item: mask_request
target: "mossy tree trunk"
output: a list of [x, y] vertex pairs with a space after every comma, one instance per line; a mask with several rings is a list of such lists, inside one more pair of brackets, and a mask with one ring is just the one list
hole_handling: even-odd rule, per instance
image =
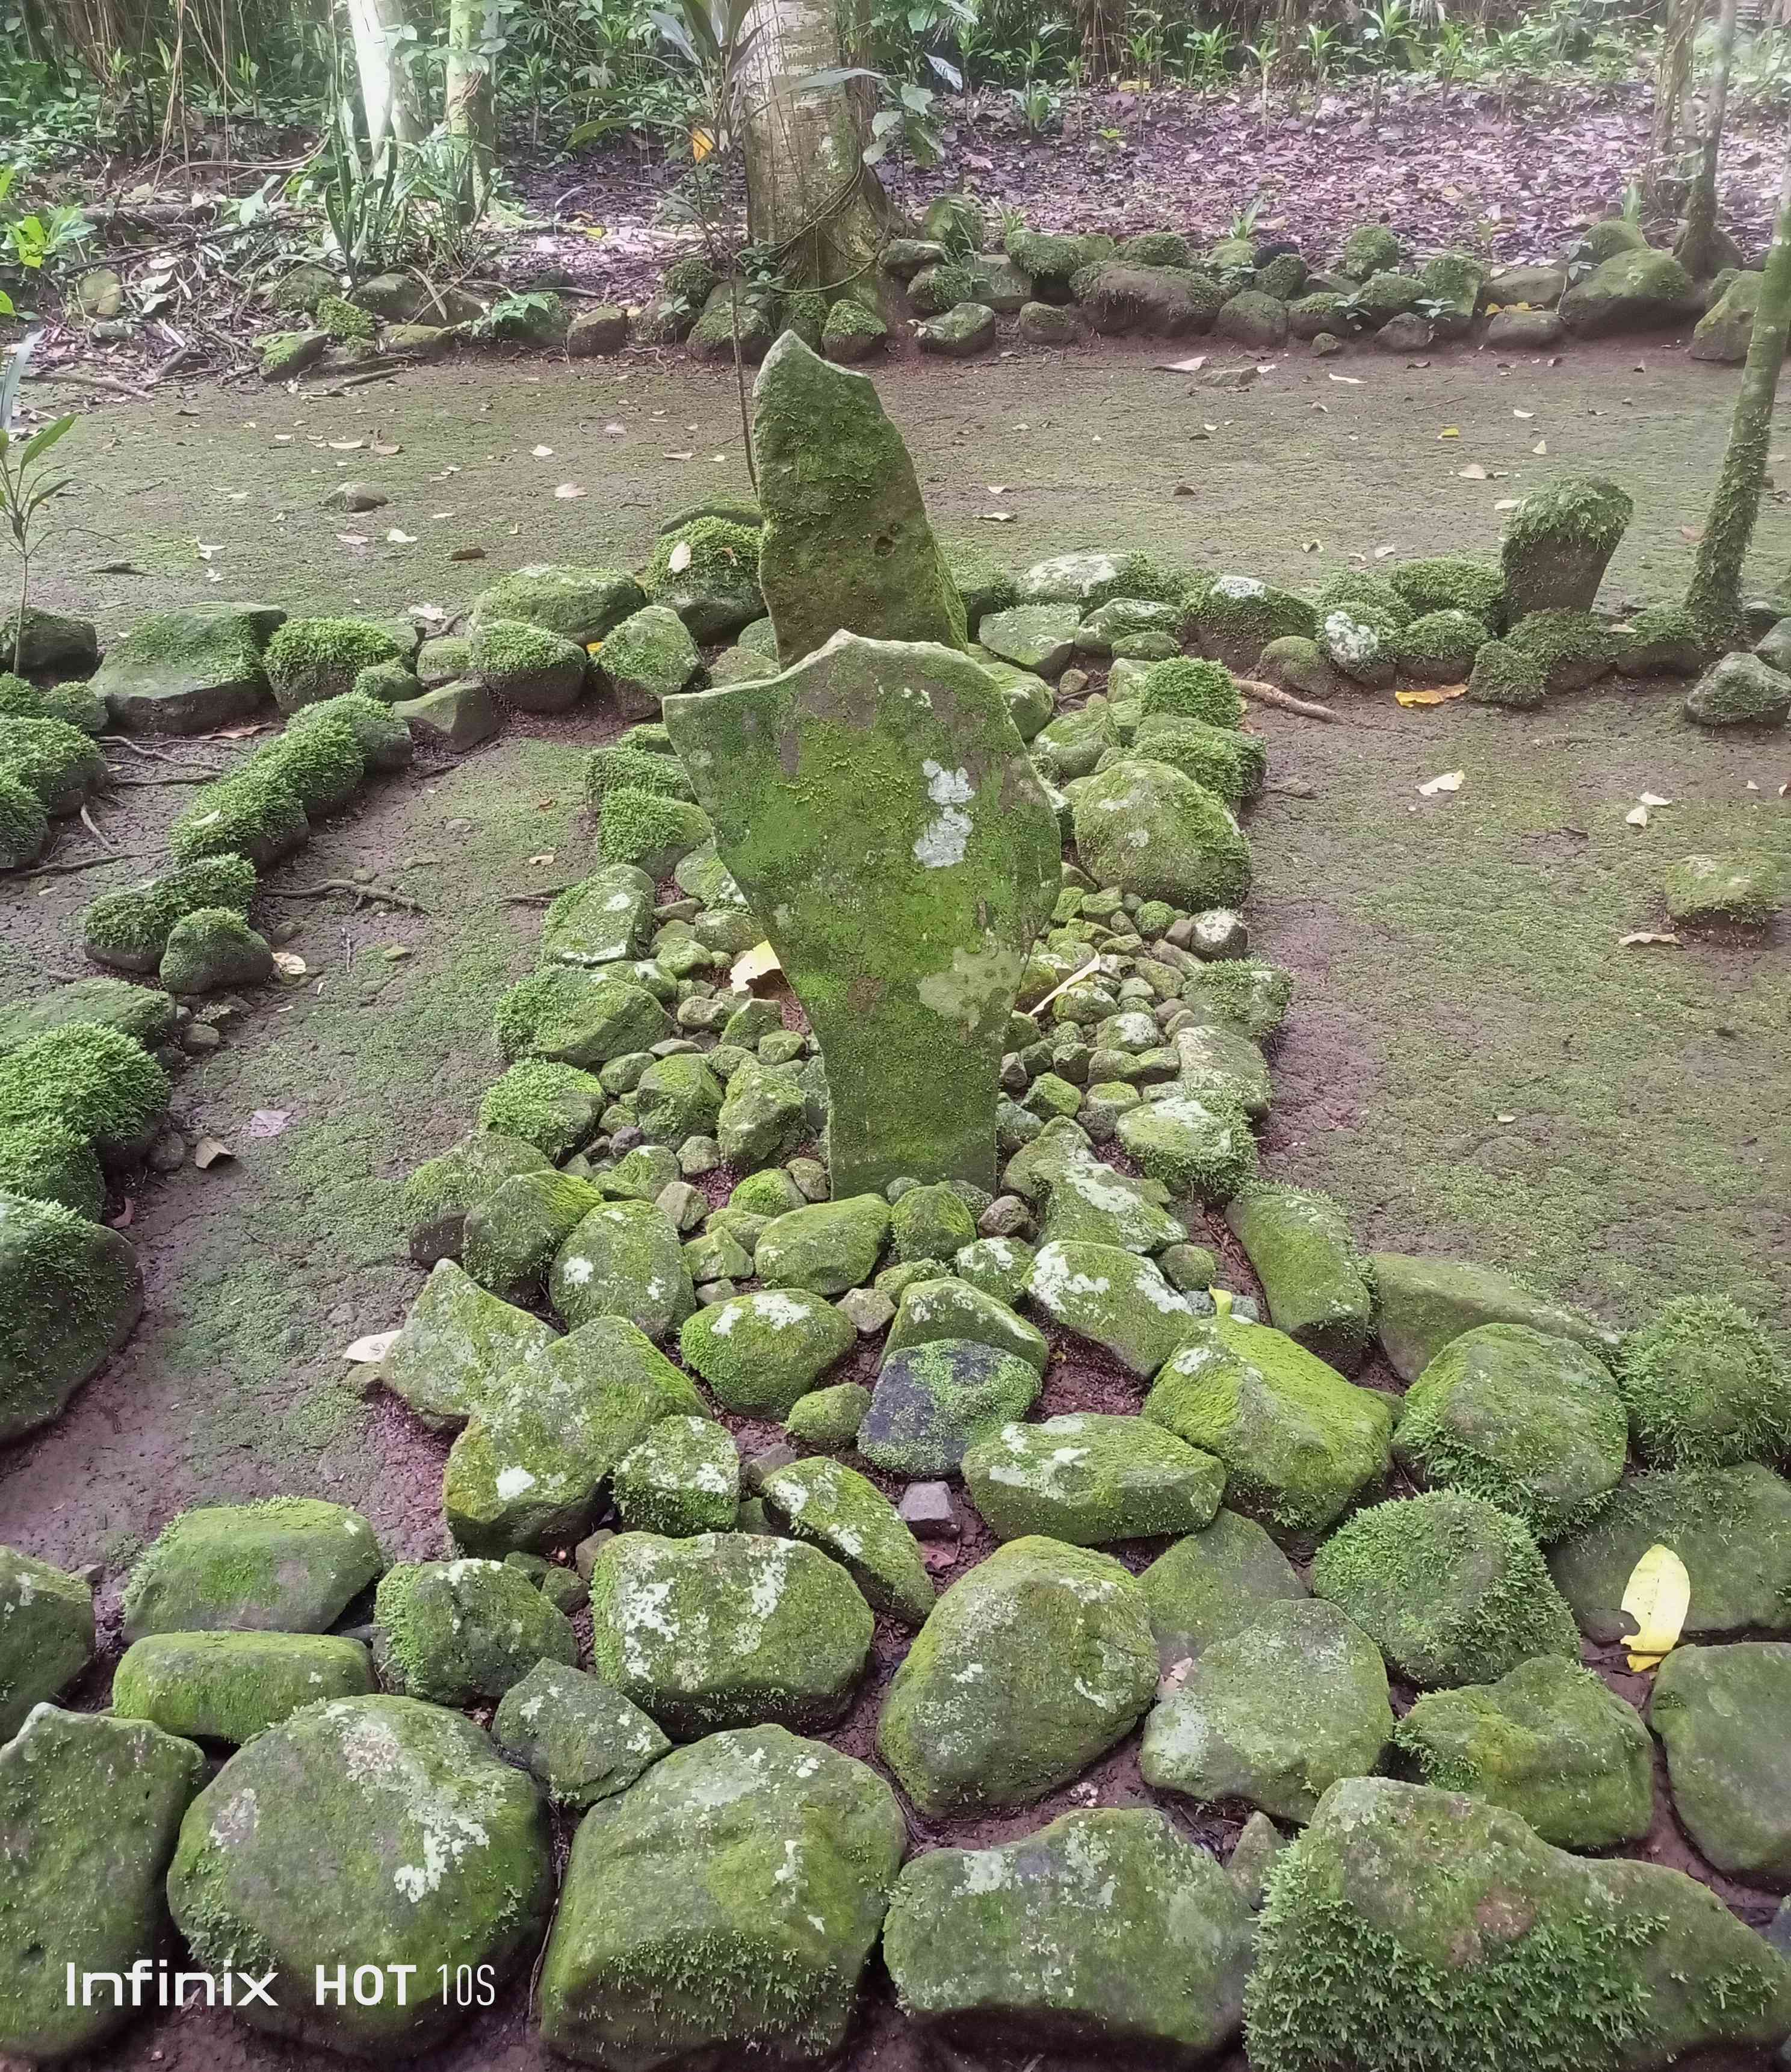
[[446, 126], [450, 136], [458, 141], [463, 160], [462, 203], [474, 216], [483, 212], [489, 193], [495, 150], [495, 63], [503, 42], [503, 10], [495, 0], [452, 0], [450, 14], [445, 97]]
[[1656, 70], [1653, 114], [1644, 188], [1651, 202], [1670, 177], [1675, 153], [1680, 109], [1687, 85], [1696, 30], [1702, 10], [1701, 0], [1669, 0]]
[[418, 39], [410, 0], [347, 0], [371, 155], [377, 163], [388, 140], [408, 145], [420, 141], [426, 128], [408, 59]]
[[1736, 27], [1736, 0], [1721, 0], [1715, 56], [1709, 85], [1699, 168], [1687, 199], [1684, 227], [1674, 253], [1694, 280], [1709, 278], [1717, 269], [1717, 166], [1723, 131]]
[[865, 290], [888, 210], [881, 187], [864, 159], [864, 118], [848, 80], [798, 95], [795, 88], [805, 78], [841, 68], [839, 22], [833, 0], [757, 0], [750, 12], [745, 146], [749, 236], [754, 243], [778, 253], [782, 275], [792, 289]]
[[1788, 150], [1774, 229], [1723, 462], [1699, 549], [1686, 602], [1703, 639], [1713, 649], [1733, 641], [1740, 620], [1740, 575], [1757, 516], [1768, 458], [1776, 389], [1791, 321], [1791, 150]]

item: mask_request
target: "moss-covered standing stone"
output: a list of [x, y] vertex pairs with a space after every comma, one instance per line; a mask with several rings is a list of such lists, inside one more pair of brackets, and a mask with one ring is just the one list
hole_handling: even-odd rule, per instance
[[1791, 1967], [1708, 1891], [1677, 1871], [1630, 1860], [1586, 1861], [1544, 1844], [1514, 1815], [1466, 1797], [1375, 1777], [1338, 1782], [1272, 1873], [1245, 2005], [1250, 2060], [1263, 2072], [1387, 2072], [1387, 2067], [1477, 2067], [1489, 2072], [1632, 2072], [1672, 2064], [1699, 2049], [1776, 2041], [1791, 2023]]
[[867, 1658], [875, 1624], [869, 1607], [847, 1571], [813, 1546], [739, 1531], [676, 1540], [630, 1531], [607, 1543], [590, 1578], [594, 1670], [652, 1716], [674, 1738], [691, 1739], [721, 1729], [770, 1722], [804, 1730], [830, 1726], [845, 1712]]
[[299, 1708], [326, 1699], [368, 1695], [376, 1688], [371, 1657], [361, 1642], [328, 1634], [227, 1632], [151, 1634], [132, 1643], [113, 1673], [113, 1711], [118, 1717], [146, 1719], [170, 1734], [242, 1744], [285, 1719]]
[[195, 604], [151, 614], [109, 646], [92, 686], [120, 726], [131, 730], [177, 734], [201, 733], [246, 718], [268, 697], [269, 687], [261, 658], [268, 642], [285, 618], [279, 609], [240, 604]]
[[1529, 613], [1549, 609], [1590, 610], [1611, 557], [1622, 538], [1633, 512], [1632, 499], [1619, 485], [1604, 479], [1568, 477], [1528, 495], [1514, 514], [1502, 540], [1501, 551], [1508, 617], [1514, 626]]
[[9, 1548], [0, 1547], [0, 1745], [12, 1738], [35, 1705], [52, 1699], [86, 1667], [94, 1651], [95, 1630], [92, 1592], [85, 1582]]
[[1013, 1540], [1036, 1533], [1081, 1546], [1195, 1531], [1211, 1523], [1224, 1487], [1226, 1470], [1218, 1460], [1140, 1417], [1074, 1412], [1037, 1423], [1011, 1423], [967, 1449], [962, 1464], [965, 1482], [977, 1509], [1000, 1539]]
[[398, 1693], [452, 1707], [499, 1696], [543, 1659], [574, 1663], [578, 1646], [570, 1623], [518, 1568], [483, 1559], [458, 1560], [394, 1566], [381, 1581], [374, 1605], [374, 1655], [384, 1684]]
[[1075, 1811], [1006, 1847], [974, 1851], [939, 1849], [914, 1857], [902, 1872], [884, 1930], [885, 1954], [903, 2012], [924, 2030], [973, 2050], [994, 2041], [1095, 2055], [1102, 2063], [1142, 2062], [1171, 2072], [1211, 2062], [1237, 2036], [1251, 1955], [1252, 1921], [1249, 1906], [1208, 1852], [1180, 1834], [1166, 1815], [1153, 1810]]
[[1395, 1738], [1424, 1782], [1444, 1790], [1466, 1793], [1517, 1814], [1545, 1840], [1561, 1848], [1594, 1850], [1641, 1840], [1650, 1827], [1653, 1806], [1653, 1754], [1646, 1729], [1635, 1710], [1591, 1671], [1555, 1656], [1540, 1656], [1521, 1663], [1493, 1684], [1423, 1693], [1399, 1724]]
[[830, 1164], [837, 1194], [878, 1191], [898, 1177], [960, 1178], [992, 1189], [996, 1083], [1007, 1020], [1030, 946], [1056, 898], [1059, 849], [1054, 819], [994, 684], [971, 660], [922, 643], [878, 643], [844, 633], [777, 679], [667, 701], [667, 723], [715, 824], [720, 852], [771, 939], [820, 1038], [828, 1085]]
[[556, 2050], [583, 2062], [645, 2072], [753, 2062], [792, 2068], [828, 2062], [844, 2045], [855, 2011], [860, 1975], [877, 1939], [906, 1839], [902, 1815], [886, 1783], [856, 1759], [772, 1725], [717, 1734], [664, 1758], [625, 1794], [594, 1807], [579, 1828], [541, 1978], [542, 2034]]
[[1374, 1642], [1333, 1605], [1310, 1598], [1261, 1605], [1249, 1625], [1202, 1651], [1179, 1686], [1155, 1707], [1146, 1724], [1139, 1763], [1146, 1782], [1205, 1802], [1240, 1799], [1282, 1820], [1308, 1821], [1323, 1793], [1341, 1778], [1369, 1774], [1377, 1769], [1394, 1725], [1385, 1667]]
[[121, 2008], [103, 1984], [86, 2005], [69, 2001], [67, 1971], [128, 1973], [136, 1962], [155, 1959], [165, 1930], [162, 1882], [183, 1815], [204, 1774], [201, 1750], [146, 1723], [66, 1712], [43, 1704], [0, 1753], [0, 2050], [37, 2062], [59, 2060], [96, 2047], [131, 2018], [128, 1999]]
[[1041, 1537], [1012, 1540], [952, 1585], [936, 1606], [892, 1681], [878, 1724], [878, 1749], [917, 1805], [933, 1815], [1029, 1803], [1072, 1778], [1128, 1732], [1150, 1702], [1156, 1681], [1156, 1653], [1143, 1596], [1134, 1578], [1111, 1557]]
[[385, 1560], [372, 1528], [357, 1511], [319, 1499], [285, 1496], [239, 1506], [201, 1507], [183, 1512], [167, 1524], [132, 1572], [123, 1593], [124, 1632], [128, 1641], [150, 1634], [235, 1630], [316, 1633], [330, 1627], [353, 1597], [382, 1572]]
[[[276, 2033], [362, 2055], [415, 2053], [466, 2018], [453, 1991], [458, 1967], [488, 1966], [497, 1980], [536, 1947], [553, 1901], [552, 1860], [544, 1806], [533, 1782], [500, 1760], [481, 1729], [456, 1713], [410, 1698], [377, 1696], [339, 1700], [306, 1708], [240, 1749], [188, 1809], [168, 1881], [169, 1906], [199, 1966], [220, 1972], [227, 1966], [273, 1971], [273, 2008], [244, 2007], [243, 2017]], [[351, 1992], [320, 2005], [315, 1976], [366, 1965], [411, 1965], [405, 2005], [390, 1988], [370, 2007]]]

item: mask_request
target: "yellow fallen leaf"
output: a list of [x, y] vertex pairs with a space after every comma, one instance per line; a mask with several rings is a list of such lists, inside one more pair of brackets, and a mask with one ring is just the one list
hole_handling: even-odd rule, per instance
[[733, 960], [730, 972], [730, 983], [734, 990], [747, 989], [756, 981], [780, 972], [782, 968], [777, 956], [769, 942], [762, 941]]
[[1531, 450], [1533, 454], [1539, 456], [1546, 455], [1547, 452], [1547, 444], [1546, 439], [1538, 441]]
[[1629, 1668], [1636, 1672], [1653, 1669], [1678, 1642], [1689, 1610], [1690, 1587], [1688, 1572], [1678, 1555], [1670, 1548], [1657, 1543], [1647, 1549], [1632, 1571], [1621, 1602], [1621, 1609], [1635, 1621], [1637, 1630], [1628, 1641]]
[[1408, 708], [1434, 706], [1460, 697], [1465, 694], [1467, 685], [1464, 684], [1460, 685], [1395, 690], [1395, 700], [1401, 706]]
[[691, 147], [693, 161], [700, 163], [711, 154], [714, 147], [714, 141], [712, 133], [706, 129], [700, 127], [692, 130], [691, 135]]
[[1210, 1291], [1216, 1315], [1222, 1319], [1230, 1315], [1234, 1299], [1231, 1290], [1214, 1287]]
[[1460, 436], [1459, 428], [1452, 426], [1443, 429], [1438, 434], [1439, 439], [1450, 439], [1457, 438]]
[[1429, 796], [1458, 791], [1464, 780], [1464, 772], [1459, 770], [1444, 773], [1420, 784], [1417, 788], [1422, 796]]

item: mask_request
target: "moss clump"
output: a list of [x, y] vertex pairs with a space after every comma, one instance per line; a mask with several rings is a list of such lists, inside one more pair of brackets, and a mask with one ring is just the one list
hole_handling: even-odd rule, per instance
[[0, 1125], [0, 1193], [56, 1203], [91, 1221], [97, 1221], [105, 1202], [105, 1185], [98, 1159], [87, 1141], [62, 1122], [43, 1119]]
[[381, 664], [408, 661], [409, 656], [396, 639], [379, 625], [353, 618], [317, 617], [289, 619], [274, 632], [264, 653], [263, 663], [276, 700], [283, 713], [352, 691], [362, 671]]
[[365, 763], [357, 734], [349, 718], [339, 714], [316, 720], [306, 726], [290, 730], [255, 755], [249, 768], [269, 772], [296, 796], [309, 816], [319, 816], [340, 811], [351, 801], [364, 776]]
[[422, 694], [422, 684], [411, 667], [402, 660], [372, 664], [355, 673], [351, 693], [388, 706], [413, 700]]
[[149, 972], [158, 966], [170, 929], [185, 915], [200, 908], [228, 907], [246, 916], [256, 886], [255, 867], [240, 854], [224, 853], [183, 865], [159, 879], [101, 895], [86, 907], [80, 922], [85, 949], [94, 960], [127, 971]]
[[1645, 607], [1618, 629], [1619, 649], [1616, 664], [1621, 673], [1632, 676], [1666, 674], [1696, 675], [1703, 666], [1704, 652], [1694, 619], [1683, 606], [1662, 605]]
[[1068, 298], [1074, 276], [1083, 269], [1114, 257], [1117, 249], [1114, 240], [1104, 235], [1062, 235], [1032, 232], [1018, 224], [1008, 231], [1004, 241], [1005, 253], [1032, 282], [1035, 290], [1050, 298]]
[[34, 686], [24, 679], [9, 672], [0, 672], [0, 717], [35, 717], [43, 716], [43, 709], [39, 693]]
[[1532, 611], [1518, 622], [1505, 642], [1530, 658], [1541, 672], [1547, 694], [1584, 688], [1612, 671], [1621, 648], [1621, 639], [1607, 623], [1584, 610], [1559, 608]]
[[[1229, 657], [1253, 664], [1262, 648], [1272, 640], [1292, 635], [1313, 637], [1317, 623], [1312, 606], [1305, 599], [1248, 576], [1226, 573], [1215, 578], [1201, 578], [1186, 586], [1183, 597], [1194, 630], [1203, 648], [1212, 643]], [[1218, 717], [1214, 713], [1201, 713], [1196, 717]]]
[[1475, 701], [1523, 710], [1542, 705], [1547, 694], [1543, 670], [1538, 659], [1527, 650], [1506, 639], [1486, 642], [1477, 652], [1468, 684], [1468, 697]]
[[310, 836], [309, 820], [302, 802], [277, 771], [264, 767], [247, 770], [216, 785], [203, 787], [170, 828], [169, 847], [177, 861], [183, 864], [228, 854], [245, 857], [256, 867], [265, 868], [302, 845]]
[[1504, 600], [1504, 578], [1501, 570], [1466, 555], [1446, 554], [1397, 563], [1388, 572], [1386, 581], [1416, 615], [1444, 610], [1461, 610], [1493, 628], [1500, 623]]
[[1203, 722], [1215, 728], [1234, 729], [1243, 717], [1243, 703], [1231, 672], [1222, 662], [1184, 657], [1150, 664], [1136, 680], [1136, 696], [1143, 717], [1170, 717]]
[[1351, 281], [1365, 282], [1375, 273], [1398, 268], [1403, 254], [1399, 240], [1390, 230], [1378, 224], [1358, 226], [1345, 238], [1337, 264], [1337, 271]]
[[470, 657], [473, 671], [493, 693], [524, 710], [549, 712], [564, 709], [575, 703], [585, 684], [589, 663], [586, 650], [568, 637], [524, 621], [490, 618], [482, 619], [472, 635]]
[[164, 1069], [138, 1042], [119, 1031], [96, 1024], [75, 1022], [35, 1036], [0, 1060], [0, 1124], [58, 1123], [95, 1149], [103, 1160], [122, 1160], [145, 1145], [168, 1103], [170, 1085]]
[[827, 358], [840, 360], [865, 358], [875, 343], [886, 337], [888, 327], [881, 315], [851, 294], [838, 298], [829, 309], [820, 335], [820, 348]]
[[608, 1100], [597, 1078], [573, 1067], [535, 1059], [515, 1063], [487, 1092], [479, 1110], [479, 1128], [518, 1137], [553, 1160], [562, 1158], [590, 1140]]
[[1542, 1542], [1583, 1527], [1602, 1508], [1623, 1473], [1629, 1434], [1623, 1405], [1604, 1366], [1589, 1350], [1516, 1323], [1478, 1326], [1453, 1339], [1428, 1363], [1404, 1397], [1395, 1441], [1399, 1458], [1430, 1483], [1477, 1494], [1522, 1520]]
[[36, 860], [48, 839], [48, 819], [36, 791], [6, 770], [0, 770], [0, 870], [18, 869]]
[[405, 1183], [404, 1215], [412, 1225], [427, 1223], [469, 1211], [516, 1174], [551, 1171], [548, 1160], [533, 1146], [486, 1128], [417, 1168]]
[[373, 314], [336, 294], [325, 294], [318, 300], [314, 314], [318, 328], [335, 343], [347, 343], [356, 341], [372, 343], [376, 335], [376, 325]]
[[1507, 557], [1516, 550], [1567, 542], [1609, 555], [1620, 542], [1634, 512], [1632, 498], [1618, 484], [1605, 478], [1565, 478], [1526, 496], [1512, 517], [1504, 534], [1503, 549]]
[[1749, 1460], [1774, 1462], [1791, 1449], [1791, 1381], [1761, 1326], [1722, 1296], [1696, 1296], [1671, 1301], [1647, 1326], [1627, 1335], [1621, 1349], [1616, 1381], [1629, 1412], [1637, 1452], [1649, 1466], [1678, 1468], [1717, 1467]]
[[1098, 771], [1127, 754], [1169, 763], [1235, 808], [1259, 793], [1267, 775], [1267, 749], [1262, 738], [1199, 720], [1173, 715], [1152, 715], [1140, 723], [1132, 750], [1106, 751], [1096, 767]]
[[1577, 1663], [1580, 1647], [1573, 1616], [1551, 1577], [1536, 1542], [1523, 1523], [1477, 1495], [1448, 1490], [1376, 1505], [1351, 1519], [1321, 1548], [1310, 1570], [1313, 1593], [1332, 1600], [1375, 1639], [1394, 1667], [1414, 1684], [1428, 1688], [1493, 1680], [1532, 1656], [1552, 1655]]
[[1123, 242], [1118, 255], [1129, 264], [1188, 269], [1193, 265], [1193, 255], [1186, 240], [1178, 233], [1159, 231], [1140, 233]]
[[1644, 234], [1635, 224], [1621, 216], [1604, 218], [1588, 226], [1578, 243], [1575, 255], [1596, 265], [1619, 255], [1648, 249]]
[[1425, 682], [1453, 684], [1466, 680], [1478, 651], [1490, 638], [1481, 621], [1460, 610], [1445, 609], [1423, 614], [1395, 636], [1392, 645], [1393, 657], [1404, 672]]
[[[408, 728], [382, 697], [358, 689], [301, 709], [288, 723], [287, 739], [311, 726], [341, 722], [347, 724], [359, 746], [365, 770], [389, 772], [409, 767], [413, 747]], [[362, 676], [398, 668], [396, 664], [386, 664]]]
[[656, 879], [665, 876], [684, 856], [713, 838], [714, 829], [706, 814], [692, 802], [624, 784], [605, 791], [601, 800], [598, 850], [605, 862], [632, 864]]
[[[762, 530], [717, 517], [703, 517], [659, 538], [639, 582], [648, 598], [677, 610], [696, 639], [721, 638], [762, 615], [765, 608], [758, 574]], [[680, 547], [688, 547], [688, 560], [676, 571], [670, 564]]]
[[47, 814], [52, 817], [74, 812], [91, 791], [105, 787], [109, 773], [100, 749], [78, 729], [61, 720], [46, 717], [35, 718], [0, 717], [0, 775], [10, 775], [35, 795]]
[[593, 811], [600, 810], [606, 791], [623, 787], [659, 796], [694, 803], [694, 791], [682, 764], [675, 757], [617, 744], [594, 750], [587, 766], [585, 788], [587, 803]]
[[1264, 1042], [1280, 1028], [1290, 1005], [1293, 987], [1292, 976], [1283, 968], [1257, 958], [1226, 959], [1207, 964], [1185, 981], [1181, 997], [1201, 1022], [1234, 1028], [1255, 1042]]
[[227, 908], [200, 908], [187, 914], [174, 925], [159, 968], [160, 982], [170, 993], [187, 994], [267, 982], [274, 969], [270, 947], [239, 913]]
[[1375, 623], [1395, 633], [1408, 626], [1415, 615], [1413, 607], [1389, 580], [1366, 570], [1344, 570], [1332, 577], [1317, 594], [1313, 606], [1320, 620], [1333, 610], [1367, 607]]

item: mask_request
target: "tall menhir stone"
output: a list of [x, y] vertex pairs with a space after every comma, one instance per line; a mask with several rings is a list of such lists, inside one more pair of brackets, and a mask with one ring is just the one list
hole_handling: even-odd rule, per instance
[[1008, 1020], [1029, 946], [1050, 915], [1059, 886], [1060, 848], [1055, 817], [993, 681], [966, 656], [938, 643], [873, 640], [842, 631], [777, 678], [666, 699], [664, 722], [717, 831], [717, 849], [774, 947], [820, 1040], [830, 1092], [829, 1158], [835, 1197], [881, 1190], [898, 1177], [995, 1185], [997, 1078]]
[[1633, 515], [1633, 500], [1619, 485], [1603, 477], [1563, 478], [1526, 496], [1513, 516], [1501, 543], [1507, 622], [1514, 626], [1529, 612], [1547, 609], [1590, 610], [1596, 598], [1603, 576]]
[[899, 433], [885, 416], [873, 380], [824, 362], [791, 332], [785, 332], [767, 354], [755, 381], [754, 434], [763, 524], [758, 576], [784, 666], [815, 650], [840, 629], [877, 639], [937, 642], [959, 650], [967, 644], [964, 609], [928, 520], [914, 471]]

